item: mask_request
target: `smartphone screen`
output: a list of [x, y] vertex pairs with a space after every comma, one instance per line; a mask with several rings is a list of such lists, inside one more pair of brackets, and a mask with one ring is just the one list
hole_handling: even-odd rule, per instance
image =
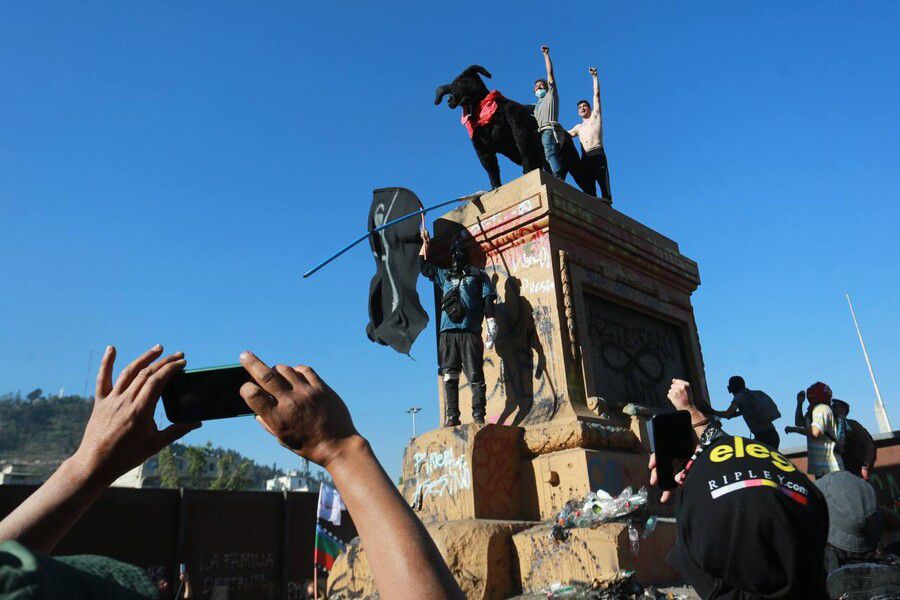
[[655, 452], [657, 475], [657, 485], [664, 490], [674, 489], [677, 485], [674, 479], [676, 468], [675, 461], [680, 461], [677, 471], [682, 469], [685, 462], [690, 459], [695, 449], [690, 413], [684, 410], [656, 415], [650, 420], [650, 429], [651, 451]]
[[251, 381], [251, 377], [242, 366], [237, 365], [187, 370], [174, 376], [162, 392], [162, 399], [167, 418], [174, 423], [192, 422], [233, 417], [253, 413], [240, 395], [239, 390], [245, 382]]

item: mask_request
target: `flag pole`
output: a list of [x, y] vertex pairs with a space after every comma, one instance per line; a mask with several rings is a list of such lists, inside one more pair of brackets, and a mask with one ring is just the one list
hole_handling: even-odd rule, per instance
[[318, 600], [318, 567], [316, 561], [316, 555], [318, 551], [319, 525], [318, 526], [319, 514], [319, 507], [321, 506], [322, 488], [321, 482], [317, 501], [316, 518], [316, 530], [314, 544], [313, 578], [314, 590], [314, 600]]
[[845, 292], [851, 314], [862, 350], [872, 382], [876, 396], [875, 409], [876, 420], [878, 424], [880, 433], [891, 433], [893, 430], [889, 421], [871, 363], [861, 332], [849, 294]]
[[437, 204], [429, 207], [424, 207], [417, 211], [401, 216], [386, 223], [367, 232], [344, 247], [320, 263], [303, 274], [303, 278], [308, 278], [322, 268], [358, 244], [365, 240], [372, 234], [418, 215], [423, 215], [423, 224], [424, 222], [424, 214], [432, 210], [455, 203], [462, 202], [468, 202], [479, 198], [487, 192], [481, 191]]

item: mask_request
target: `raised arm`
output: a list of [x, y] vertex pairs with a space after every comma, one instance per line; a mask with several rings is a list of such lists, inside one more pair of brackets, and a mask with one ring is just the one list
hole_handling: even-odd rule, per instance
[[49, 553], [63, 536], [114, 480], [187, 433], [200, 424], [172, 425], [161, 431], [157, 429], [153, 416], [157, 402], [164, 386], [185, 364], [182, 352], [157, 360], [163, 352], [158, 344], [126, 367], [113, 385], [112, 374], [116, 352], [112, 346], [107, 347], [98, 374], [94, 404], [81, 444], [73, 456], [66, 460], [48, 480], [0, 523], [0, 542], [14, 539], [35, 552]]
[[593, 111], [592, 116], [595, 115], [600, 118], [601, 114], [601, 110], [600, 91], [598, 75], [596, 67], [590, 67], [589, 70], [591, 74], [593, 83]]
[[423, 241], [419, 254], [419, 263], [420, 273], [428, 279], [434, 282], [437, 276], [437, 267], [428, 260], [428, 252], [430, 245], [430, 237], [427, 228], [423, 228], [421, 232], [422, 241]]
[[795, 416], [794, 423], [796, 427], [801, 428], [805, 428], [806, 426], [805, 418], [803, 410], [803, 404], [806, 398], [805, 391], [800, 390], [797, 395], [797, 403], [795, 411]]
[[[710, 422], [709, 417], [698, 409], [693, 400], [690, 385], [686, 380], [673, 379], [667, 397], [675, 410], [685, 410], [690, 414], [693, 432], [693, 442], [699, 444], [700, 438], [708, 427]], [[651, 453], [648, 466], [650, 473], [650, 485], [657, 485], [658, 477], [656, 470], [656, 460], [655, 453]], [[666, 503], [672, 498], [672, 490], [663, 490], [660, 497], [661, 503]], [[684, 478], [684, 469], [674, 477], [680, 486]]]
[[422, 244], [419, 254], [424, 260], [427, 260], [427, 255], [430, 244], [430, 235], [427, 228], [423, 228], [421, 232]]
[[245, 383], [240, 393], [257, 415], [257, 420], [287, 448], [325, 468], [332, 477], [357, 527], [380, 597], [387, 599], [416, 597], [426, 599], [465, 598], [428, 533], [402, 497], [374, 455], [368, 443], [355, 429], [349, 411], [339, 396], [308, 366], [289, 367], [281, 364], [271, 369], [250, 352], [245, 352], [239, 358], [256, 383]]
[[552, 63], [549, 52], [550, 50], [549, 46], [543, 45], [545, 46], [541, 46], [541, 51], [543, 55], [545, 63], [546, 71], [546, 77], [548, 84], [555, 85], [554, 75]]

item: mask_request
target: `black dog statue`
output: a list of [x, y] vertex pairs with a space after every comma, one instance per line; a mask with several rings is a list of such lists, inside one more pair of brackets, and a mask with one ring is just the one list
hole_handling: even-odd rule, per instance
[[[444, 96], [448, 96], [448, 108], [462, 107], [463, 113], [462, 122], [468, 131], [478, 158], [488, 174], [493, 189], [502, 185], [497, 155], [501, 154], [523, 167], [523, 174], [537, 168], [543, 168], [549, 172], [533, 112], [533, 106], [527, 106], [506, 98], [496, 91], [489, 91], [480, 76], [491, 78], [491, 74], [483, 66], [473, 65], [466, 69], [449, 84], [439, 86], [436, 91], [435, 105], [439, 105]], [[571, 172], [579, 187], [586, 189], [580, 182], [579, 157], [572, 138], [566, 133], [561, 153], [562, 164], [567, 172]]]

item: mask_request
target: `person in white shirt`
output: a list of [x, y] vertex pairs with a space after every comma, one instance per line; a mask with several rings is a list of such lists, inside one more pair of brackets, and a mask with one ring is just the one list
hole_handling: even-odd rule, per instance
[[601, 197], [612, 201], [610, 187], [608, 165], [603, 144], [601, 103], [598, 77], [596, 67], [589, 67], [593, 82], [593, 107], [585, 100], [580, 100], [577, 106], [582, 122], [576, 125], [567, 132], [572, 136], [579, 138], [583, 150], [580, 167], [585, 177], [585, 183], [590, 185], [584, 189], [586, 193], [596, 195], [596, 183], [600, 183]]

